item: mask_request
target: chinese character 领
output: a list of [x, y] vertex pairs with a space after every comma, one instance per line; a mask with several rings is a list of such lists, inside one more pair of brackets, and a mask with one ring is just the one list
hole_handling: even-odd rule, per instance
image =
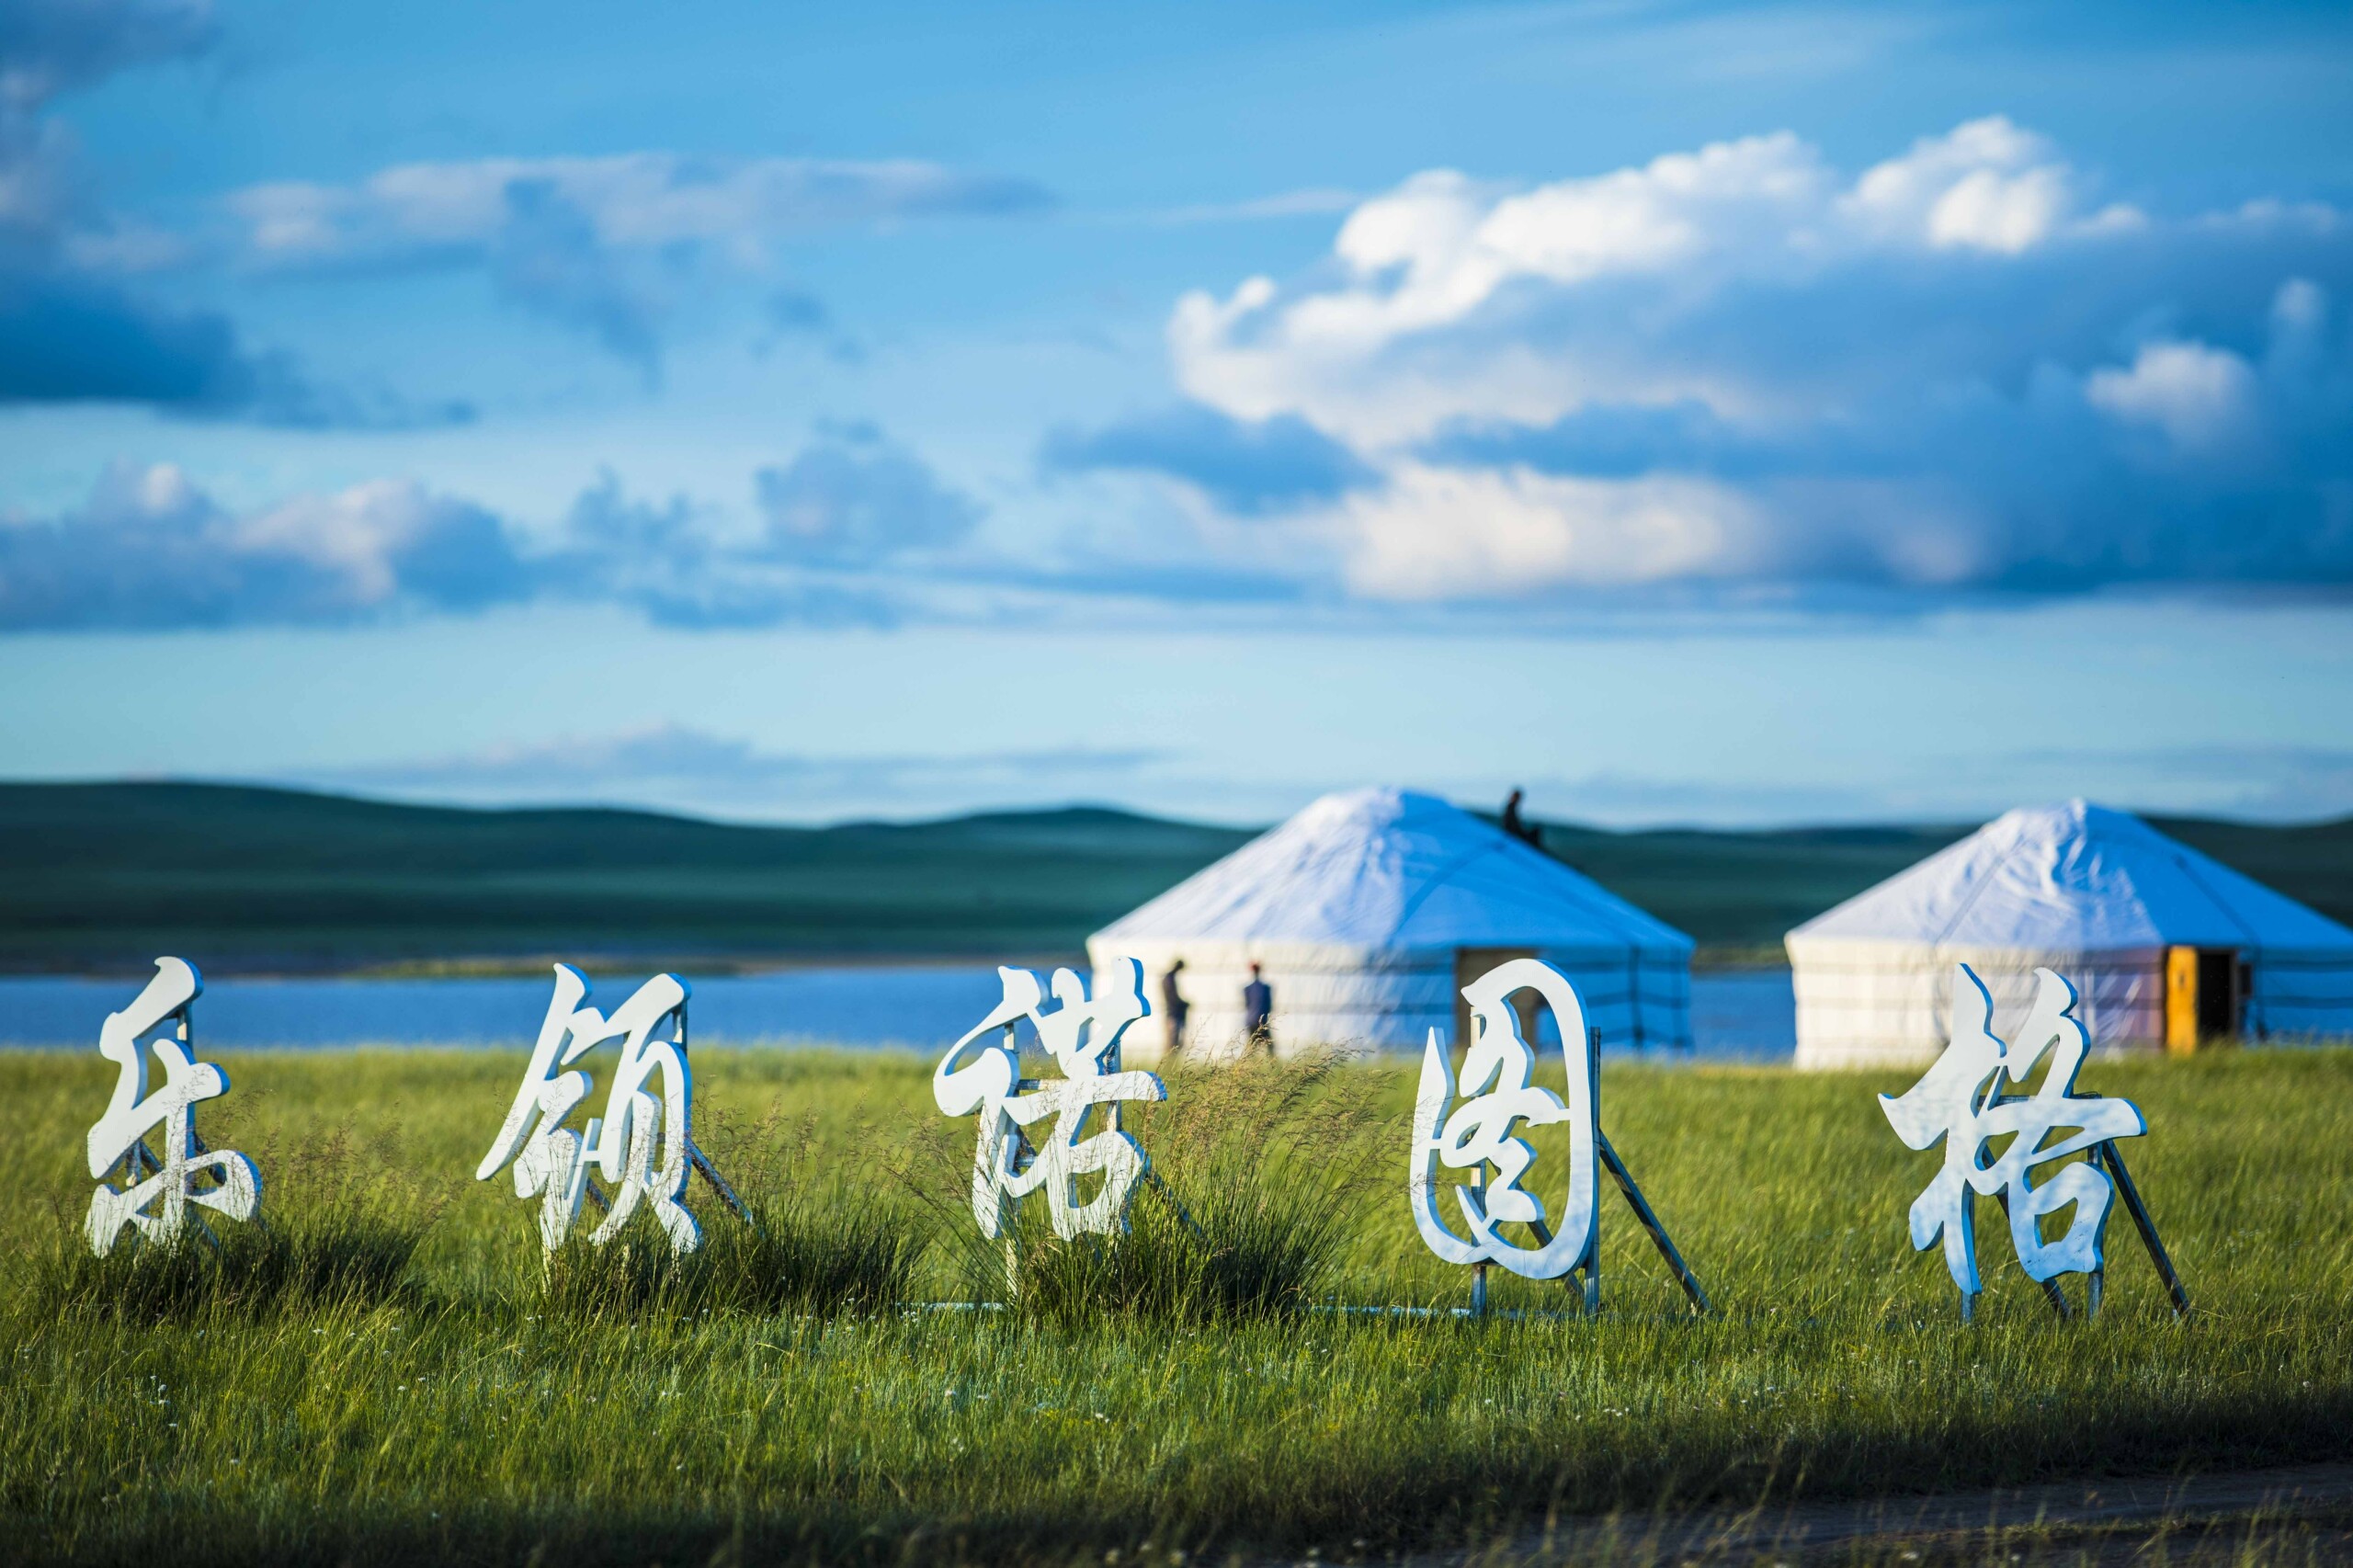
[[[557, 963], [554, 993], [517, 1096], [476, 1176], [486, 1181], [512, 1161], [517, 1195], [542, 1197], [539, 1228], [549, 1252], [562, 1246], [591, 1187], [591, 1166], [612, 1189], [597, 1195], [608, 1210], [588, 1241], [600, 1247], [617, 1234], [641, 1207], [649, 1207], [675, 1252], [691, 1252], [701, 1244], [701, 1230], [680, 1200], [699, 1156], [691, 1141], [691, 1080], [684, 1043], [688, 984], [669, 973], [652, 978], [608, 1017], [585, 1003], [590, 984], [577, 969]], [[621, 1041], [620, 1061], [608, 1088], [604, 1117], [589, 1119], [583, 1135], [563, 1124], [589, 1094], [592, 1081], [585, 1071], [562, 1071], [610, 1039]], [[671, 1038], [652, 1039], [659, 1027], [675, 1019]], [[647, 1087], [659, 1077], [659, 1095]]]
[[[1561, 1278], [1586, 1257], [1597, 1222], [1597, 1120], [1591, 1092], [1590, 1045], [1579, 996], [1565, 977], [1537, 959], [1507, 960], [1463, 990], [1472, 1025], [1459, 1085], [1449, 1051], [1434, 1028], [1427, 1042], [1416, 1100], [1409, 1196], [1417, 1229], [1433, 1252], [1450, 1264], [1492, 1262], [1527, 1278]], [[1566, 1123], [1570, 1138], [1568, 1193], [1559, 1224], [1551, 1227], [1542, 1200], [1521, 1186], [1537, 1153], [1513, 1131], [1522, 1121], [1532, 1127]], [[1537, 991], [1556, 1019], [1566, 1074], [1567, 1099], [1530, 1082], [1536, 1058], [1508, 998], [1521, 990]], [[1448, 1225], [1438, 1196], [1441, 1166], [1473, 1173], [1475, 1184], [1453, 1186], [1457, 1207], [1471, 1233], [1466, 1239]], [[1496, 1229], [1506, 1222], [1528, 1226], [1539, 1244], [1525, 1247]]]
[[[2101, 1238], [2113, 1195], [2109, 1179], [2091, 1162], [2069, 1163], [2039, 1186], [2032, 1180], [2032, 1168], [2146, 1130], [2139, 1110], [2125, 1100], [2073, 1095], [2075, 1080], [2087, 1049], [2086, 1032], [2073, 1014], [2077, 996], [2072, 985], [2051, 970], [2037, 970], [2035, 1000], [2013, 1044], [1991, 1033], [1991, 994], [1972, 970], [1957, 964], [1951, 992], [1952, 1027], [1949, 1047], [1915, 1085], [1900, 1096], [1878, 1096], [1890, 1122], [1907, 1147], [1926, 1151], [1940, 1138], [1947, 1142], [1943, 1166], [1910, 1207], [1910, 1233], [1915, 1249], [1925, 1250], [1941, 1237], [1949, 1271], [1966, 1298], [1982, 1288], [1975, 1262], [1972, 1195], [2002, 1197], [2018, 1261], [2039, 1283], [2069, 1272], [2091, 1272], [2101, 1267]], [[2063, 1235], [2044, 1242], [2040, 1221], [2072, 1203], [2076, 1207]], [[2047, 1053], [2050, 1062], [2040, 1087], [2030, 1096], [2005, 1096], [2004, 1084], [2023, 1085]], [[2008, 1136], [2010, 1142], [1989, 1163], [1984, 1154], [1987, 1142]], [[2075, 1131], [2046, 1144], [2054, 1128]]]
[[[109, 1106], [86, 1136], [89, 1174], [101, 1183], [93, 1196], [85, 1229], [90, 1246], [99, 1256], [109, 1253], [124, 1225], [133, 1225], [143, 1240], [164, 1242], [176, 1237], [189, 1221], [191, 1203], [237, 1221], [250, 1220], [258, 1209], [262, 1183], [250, 1159], [231, 1150], [207, 1151], [194, 1127], [194, 1105], [227, 1094], [230, 1082], [216, 1065], [194, 1059], [190, 1037], [192, 1004], [203, 987], [195, 967], [175, 957], [155, 960], [156, 974], [127, 1009], [108, 1016], [101, 1030], [100, 1052], [119, 1068]], [[164, 1085], [150, 1096], [148, 1070], [141, 1037], [168, 1020], [174, 1030], [147, 1042], [166, 1074]], [[119, 1192], [105, 1179], [119, 1164], [130, 1184]], [[161, 1130], [162, 1157], [147, 1147], [147, 1134]]]
[[[1090, 1002], [1081, 979], [1070, 969], [1056, 970], [1051, 984], [1056, 1006], [1049, 1010], [1034, 973], [1001, 967], [1002, 1002], [951, 1048], [934, 1073], [935, 1100], [943, 1114], [980, 1116], [972, 1194], [974, 1211], [985, 1237], [999, 1238], [1010, 1210], [1030, 1192], [1045, 1190], [1055, 1234], [1066, 1240], [1083, 1233], [1110, 1233], [1120, 1227], [1134, 1184], [1148, 1172], [1148, 1158], [1135, 1140], [1115, 1126], [1081, 1138], [1092, 1106], [1166, 1098], [1164, 1084], [1152, 1073], [1117, 1070], [1119, 1037], [1145, 1013], [1140, 963], [1121, 960], [1123, 986], [1108, 988]], [[1022, 1084], [1012, 1026], [1028, 1019], [1064, 1076], [1032, 1086]], [[1104, 1184], [1091, 1201], [1077, 1201], [1077, 1177], [1099, 1174]], [[1034, 1138], [1028, 1131], [1048, 1123]]]

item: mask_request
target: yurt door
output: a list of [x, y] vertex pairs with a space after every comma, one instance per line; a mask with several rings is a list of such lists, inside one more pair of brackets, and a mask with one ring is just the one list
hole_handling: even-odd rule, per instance
[[[1455, 961], [1453, 1011], [1454, 1043], [1467, 1046], [1471, 1022], [1468, 1006], [1462, 996], [1463, 988], [1506, 961], [1537, 956], [1536, 949], [1525, 948], [1483, 947], [1457, 949]], [[1522, 1038], [1533, 1045], [1536, 1041], [1537, 1017], [1541, 1000], [1534, 993], [1523, 991], [1511, 997], [1518, 1020]]]
[[2240, 1032], [2242, 966], [2237, 949], [2176, 946], [2168, 949], [2166, 970], [2166, 1045], [2169, 1051], [2179, 1053], [2193, 1051], [2202, 1043], [2233, 1037]]

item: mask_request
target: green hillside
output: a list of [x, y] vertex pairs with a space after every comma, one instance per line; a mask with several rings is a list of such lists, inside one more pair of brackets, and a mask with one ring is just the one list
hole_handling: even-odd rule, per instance
[[[217, 967], [309, 967], [564, 953], [756, 960], [855, 954], [1040, 955], [1075, 951], [1087, 932], [1245, 842], [1249, 833], [1087, 808], [983, 815], [908, 825], [861, 824], [818, 829], [741, 826], [612, 810], [486, 811], [398, 805], [278, 790], [188, 784], [0, 785], [0, 963], [12, 968], [134, 969], [166, 949]], [[1967, 831], [1963, 826], [1616, 833], [1553, 824], [1546, 843], [1562, 858], [1717, 949], [1769, 949], [1789, 926], [1914, 862]], [[2339, 919], [2353, 923], [2353, 821], [2293, 828], [2162, 820], [2161, 828]]]
[[308, 967], [412, 959], [579, 952], [778, 957], [796, 954], [1069, 952], [1096, 926], [1246, 841], [1249, 834], [1088, 809], [978, 816], [916, 825], [853, 824], [822, 829], [733, 826], [636, 812], [600, 810], [482, 811], [398, 805], [267, 789], [176, 784], [0, 785], [0, 961], [14, 967], [121, 967], [165, 949], [212, 964]]

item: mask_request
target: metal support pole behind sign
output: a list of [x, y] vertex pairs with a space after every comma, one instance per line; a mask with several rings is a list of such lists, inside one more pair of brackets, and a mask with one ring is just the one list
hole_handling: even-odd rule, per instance
[[[710, 1159], [689, 1137], [685, 1146], [691, 1170], [699, 1173], [727, 1208], [744, 1222], [756, 1230], [757, 1225], [751, 1212]], [[681, 1061], [690, 1062], [688, 1052], [688, 1019], [687, 1004], [683, 1002], [672, 1012], [676, 1026], [676, 1044]], [[606, 1207], [602, 1194], [595, 1194], [601, 1209]]]
[[1605, 1136], [1597, 1134], [1600, 1155], [1637, 1217], [1650, 1235], [1697, 1312], [1704, 1314], [1711, 1311], [1710, 1300], [1640, 1190], [1621, 1159]]
[[2187, 1292], [2166, 1253], [2153, 1221], [2113, 1139], [2094, 1146], [2094, 1157], [2104, 1162], [2151, 1257], [2169, 1294], [2177, 1318], [2188, 1318], [2191, 1309]]

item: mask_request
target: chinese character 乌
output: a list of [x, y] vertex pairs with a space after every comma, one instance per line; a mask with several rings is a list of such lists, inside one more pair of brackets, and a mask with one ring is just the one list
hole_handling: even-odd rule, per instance
[[[1121, 981], [1090, 1001], [1084, 982], [1070, 969], [1056, 970], [1051, 984], [1056, 1006], [1049, 1010], [1034, 973], [1001, 967], [1002, 1002], [951, 1048], [934, 1073], [935, 1101], [945, 1115], [980, 1115], [972, 1194], [973, 1209], [984, 1236], [1000, 1238], [1008, 1211], [1031, 1191], [1045, 1190], [1054, 1233], [1064, 1240], [1084, 1233], [1109, 1233], [1120, 1227], [1133, 1187], [1148, 1171], [1148, 1159], [1136, 1141], [1115, 1126], [1081, 1139], [1092, 1106], [1165, 1099], [1164, 1084], [1151, 1073], [1118, 1071], [1119, 1037], [1145, 1013], [1140, 963], [1121, 960]], [[1064, 1076], [1031, 1086], [1021, 1080], [1012, 1026], [1027, 1018]], [[1100, 1174], [1104, 1185], [1090, 1201], [1077, 1201], [1077, 1177]], [[996, 1041], [977, 1044], [994, 1031], [1003, 1031]]]
[[[517, 1096], [476, 1176], [486, 1181], [512, 1161], [517, 1195], [542, 1197], [539, 1225], [544, 1248], [551, 1252], [563, 1244], [591, 1187], [592, 1165], [612, 1190], [595, 1194], [608, 1211], [588, 1241], [600, 1247], [619, 1233], [640, 1208], [649, 1206], [675, 1252], [691, 1252], [701, 1244], [701, 1230], [680, 1200], [699, 1154], [691, 1142], [691, 1079], [684, 1045], [688, 984], [671, 974], [655, 975], [608, 1017], [585, 1003], [590, 985], [579, 970], [557, 963], [554, 993]], [[602, 1118], [590, 1118], [583, 1136], [563, 1123], [589, 1095], [592, 1082], [584, 1071], [562, 1071], [608, 1040], [622, 1042]], [[676, 1020], [671, 1038], [653, 1039], [662, 1024]]]
[[[1473, 1022], [1459, 1085], [1449, 1051], [1434, 1028], [1428, 1038], [1416, 1100], [1408, 1195], [1421, 1237], [1442, 1260], [1460, 1265], [1492, 1262], [1527, 1278], [1558, 1278], [1586, 1257], [1597, 1225], [1597, 1120], [1591, 1093], [1590, 1045], [1580, 999], [1565, 977], [1536, 959], [1506, 961], [1462, 991]], [[1557, 1229], [1548, 1226], [1545, 1205], [1519, 1184], [1536, 1160], [1536, 1151], [1513, 1131], [1522, 1121], [1532, 1127], [1567, 1123], [1570, 1138], [1568, 1194]], [[1508, 998], [1520, 990], [1535, 990], [1552, 1011], [1560, 1033], [1569, 1098], [1530, 1082], [1536, 1058]], [[1466, 1239], [1449, 1225], [1439, 1199], [1440, 1166], [1472, 1172], [1476, 1185], [1454, 1185], [1456, 1205], [1471, 1233]], [[1526, 1247], [1496, 1231], [1506, 1222], [1528, 1226], [1539, 1243]]]
[[[2108, 1177], [2090, 1162], [2069, 1163], [2039, 1186], [2032, 1179], [2033, 1168], [2146, 1130], [2143, 1116], [2127, 1101], [2072, 1094], [2088, 1044], [2085, 1028], [2073, 1015], [2077, 996], [2072, 985], [2051, 970], [2037, 970], [2035, 1001], [2013, 1044], [1991, 1033], [1991, 994], [1967, 965], [1957, 965], [1951, 991], [1952, 1026], [1949, 1046], [1915, 1085], [1900, 1096], [1880, 1096], [1880, 1104], [1902, 1141], [1916, 1151], [1945, 1139], [1944, 1165], [1910, 1208], [1910, 1234], [1915, 1249], [1925, 1250], [1940, 1237], [1953, 1281], [1968, 1298], [1982, 1290], [1974, 1256], [1972, 1195], [2003, 1198], [2017, 1256], [2027, 1274], [2040, 1283], [2069, 1272], [2092, 1272], [2101, 1267], [2101, 1239], [2114, 1191]], [[2071, 1203], [2076, 1205], [2064, 1233], [2054, 1242], [2042, 1240], [2040, 1221]], [[2050, 1062], [2039, 1089], [2032, 1096], [2005, 1096], [2004, 1084], [2023, 1085], [2047, 1054]], [[1997, 1157], [1985, 1161], [1984, 1145], [2007, 1135], [2011, 1140]], [[2046, 1144], [2054, 1128], [2075, 1131]]]
[[[155, 960], [156, 974], [127, 1009], [109, 1015], [101, 1029], [100, 1052], [119, 1068], [109, 1106], [86, 1136], [89, 1175], [101, 1182], [92, 1199], [85, 1232], [95, 1254], [107, 1256], [127, 1223], [145, 1241], [169, 1242], [188, 1225], [190, 1203], [238, 1221], [251, 1220], [258, 1210], [262, 1182], [250, 1159], [231, 1150], [207, 1151], [194, 1127], [194, 1105], [227, 1094], [230, 1082], [216, 1065], [195, 1060], [190, 1042], [192, 1003], [202, 991], [201, 978], [194, 967], [174, 957]], [[165, 1084], [152, 1095], [141, 1037], [168, 1021], [174, 1029], [148, 1043], [165, 1074]], [[120, 1192], [104, 1180], [119, 1164], [130, 1184]], [[161, 1159], [146, 1144], [147, 1134], [161, 1130]], [[199, 1189], [198, 1182], [209, 1176], [214, 1185]], [[197, 1230], [210, 1238], [199, 1216]]]

